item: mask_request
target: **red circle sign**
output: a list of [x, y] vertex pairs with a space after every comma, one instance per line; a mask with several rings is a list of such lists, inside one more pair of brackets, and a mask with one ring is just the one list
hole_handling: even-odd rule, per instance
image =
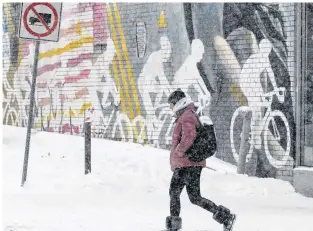
[[[56, 29], [58, 22], [58, 14], [55, 8], [49, 3], [31, 3], [26, 9], [23, 16], [23, 22], [26, 30], [32, 35], [38, 37], [44, 37], [49, 35]], [[36, 15], [38, 19], [46, 29], [47, 31], [43, 33], [39, 33], [32, 30], [27, 23], [27, 17], [30, 11], [34, 11], [32, 12]], [[43, 5], [49, 8], [54, 16], [54, 21], [52, 27], [50, 28], [46, 22], [44, 20], [39, 14], [35, 8], [36, 5]]]

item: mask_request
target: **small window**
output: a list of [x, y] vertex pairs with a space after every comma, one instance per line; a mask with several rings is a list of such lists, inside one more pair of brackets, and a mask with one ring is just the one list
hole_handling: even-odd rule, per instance
[[137, 57], [142, 58], [145, 56], [146, 48], [146, 26], [144, 22], [138, 22], [136, 25], [136, 34], [137, 52]]

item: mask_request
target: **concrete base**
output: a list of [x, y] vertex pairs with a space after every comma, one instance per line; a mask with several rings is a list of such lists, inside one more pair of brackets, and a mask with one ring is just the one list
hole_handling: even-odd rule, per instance
[[293, 176], [293, 186], [297, 192], [305, 196], [309, 197], [313, 197], [313, 167], [298, 167], [294, 169]]

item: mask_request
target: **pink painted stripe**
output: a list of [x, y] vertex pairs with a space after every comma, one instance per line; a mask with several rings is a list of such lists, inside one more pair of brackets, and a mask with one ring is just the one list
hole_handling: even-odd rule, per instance
[[63, 102], [68, 99], [68, 96], [65, 94], [59, 94], [59, 98], [61, 101], [62, 102]]
[[106, 4], [104, 3], [94, 3], [93, 8], [93, 30], [94, 44], [101, 44], [106, 43], [107, 38], [109, 33], [107, 25], [108, 25], [107, 21], [106, 12]]
[[79, 56], [75, 58], [69, 59], [67, 63], [67, 67], [74, 67], [76, 66], [85, 60], [91, 59], [92, 57], [92, 53], [83, 53], [85, 54], [80, 54]]
[[43, 73], [52, 71], [60, 67], [61, 67], [61, 62], [57, 62], [57, 63], [45, 65], [38, 69], [38, 72], [37, 77], [43, 74]]
[[78, 13], [82, 13], [92, 11], [92, 6], [93, 8], [94, 3], [79, 3], [81, 4], [76, 7], [70, 8], [65, 11], [62, 12], [62, 17], [63, 19], [69, 17], [73, 16], [73, 14]]
[[37, 83], [37, 88], [47, 88], [48, 86], [48, 84], [46, 83]]
[[34, 44], [33, 40], [27, 40], [23, 39], [21, 43], [22, 45], [22, 57], [28, 56], [30, 53], [30, 52], [34, 52], [35, 51], [30, 51], [29, 49], [29, 45], [32, 44], [33, 44], [34, 49], [35, 47], [35, 42]]
[[62, 20], [63, 20], [72, 16], [73, 12], [70, 10], [62, 12]]
[[[71, 129], [70, 124], [66, 123], [68, 124], [64, 124], [62, 128], [62, 132], [63, 134], [66, 133], [70, 132]], [[78, 134], [79, 134], [79, 126], [71, 125], [72, 127], [72, 132]]]
[[61, 81], [59, 81], [53, 86], [60, 88], [63, 84]]
[[88, 78], [89, 74], [91, 70], [90, 69], [86, 69], [82, 71], [81, 72], [79, 75], [75, 76], [68, 76], [63, 79], [65, 79], [65, 83], [73, 83], [77, 82], [82, 79]]

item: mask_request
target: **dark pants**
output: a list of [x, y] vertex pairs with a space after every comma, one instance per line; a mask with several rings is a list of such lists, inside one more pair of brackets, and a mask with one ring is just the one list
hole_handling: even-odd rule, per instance
[[191, 203], [201, 207], [213, 213], [217, 210], [217, 206], [211, 201], [205, 198], [201, 197], [200, 188], [200, 179], [202, 167], [186, 167], [184, 168], [180, 168], [175, 170], [172, 177], [169, 190], [170, 198], [170, 212], [171, 216], [179, 216], [181, 208], [180, 200], [180, 196], [182, 191], [185, 185]]

